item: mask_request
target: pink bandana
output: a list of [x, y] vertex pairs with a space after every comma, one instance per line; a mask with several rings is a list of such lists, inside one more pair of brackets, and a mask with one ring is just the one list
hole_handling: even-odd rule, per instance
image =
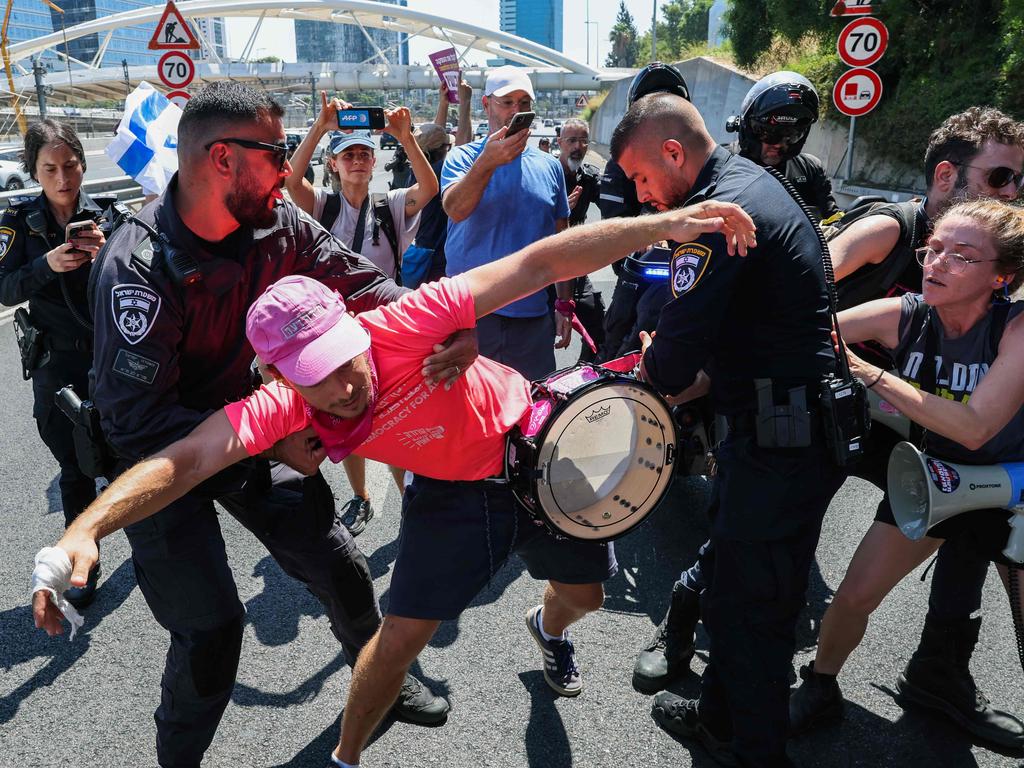
[[323, 444], [329, 459], [334, 463], [338, 463], [347, 457], [367, 439], [372, 432], [373, 412], [376, 404], [378, 388], [378, 379], [372, 351], [369, 351], [368, 358], [371, 375], [371, 391], [366, 408], [361, 416], [356, 419], [347, 419], [338, 417], [327, 412], [316, 410], [306, 403], [305, 408], [313, 427]]

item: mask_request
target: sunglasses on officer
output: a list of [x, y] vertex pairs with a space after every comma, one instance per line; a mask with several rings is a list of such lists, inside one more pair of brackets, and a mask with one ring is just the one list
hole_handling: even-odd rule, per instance
[[953, 162], [954, 165], [964, 168], [971, 168], [983, 171], [986, 175], [985, 181], [988, 186], [993, 189], [1001, 189], [1012, 182], [1018, 194], [1024, 187], [1024, 172], [1015, 171], [1009, 167], [1001, 166], [993, 168], [985, 168], [965, 163]]
[[261, 151], [274, 153], [278, 155], [279, 171], [283, 171], [286, 160], [287, 160], [288, 148], [287, 144], [274, 144], [239, 138], [229, 137], [214, 140], [204, 146], [204, 150], [208, 150], [215, 144], [220, 143], [237, 145], [247, 149], [252, 149]]

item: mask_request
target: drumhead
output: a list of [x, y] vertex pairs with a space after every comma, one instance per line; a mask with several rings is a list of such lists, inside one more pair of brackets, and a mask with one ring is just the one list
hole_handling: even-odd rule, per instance
[[643, 521], [662, 499], [670, 483], [676, 438], [674, 423], [667, 404], [650, 390], [630, 380], [618, 379], [600, 384], [570, 400], [552, 418], [541, 441], [538, 457], [540, 476], [536, 483], [536, 498], [551, 525], [560, 532], [573, 538], [588, 540], [611, 539], [622, 535]]

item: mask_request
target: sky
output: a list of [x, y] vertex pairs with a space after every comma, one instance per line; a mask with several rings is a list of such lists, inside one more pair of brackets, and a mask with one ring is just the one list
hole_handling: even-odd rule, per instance
[[[563, 53], [583, 63], [587, 63], [587, 9], [589, 5], [590, 31], [590, 63], [602, 65], [610, 49], [608, 38], [618, 12], [619, 0], [563, 0]], [[409, 8], [450, 17], [452, 6], [470, 7], [472, 11], [463, 13], [464, 20], [473, 24], [498, 30], [498, 0], [472, 0], [468, 3], [454, 3], [450, 0], [408, 0]], [[274, 55], [290, 62], [295, 62], [295, 50], [293, 24], [291, 20], [265, 19], [255, 45], [253, 58]], [[240, 55], [256, 23], [256, 18], [227, 18], [229, 53], [232, 57]], [[649, 29], [654, 0], [626, 0], [626, 5], [641, 35]], [[426, 62], [428, 53], [446, 46], [442, 42], [427, 38], [415, 38], [410, 41], [410, 56], [413, 61]], [[484, 54], [469, 54], [466, 59], [475, 64], [484, 64]]]

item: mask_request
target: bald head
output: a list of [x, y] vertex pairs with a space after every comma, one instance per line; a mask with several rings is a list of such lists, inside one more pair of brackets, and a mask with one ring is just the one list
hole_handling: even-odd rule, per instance
[[689, 154], [700, 157], [701, 164], [714, 146], [714, 141], [707, 131], [704, 121], [695, 107], [688, 101], [677, 95], [665, 93], [655, 93], [640, 98], [631, 106], [614, 131], [611, 143], [611, 159], [618, 160], [627, 147], [644, 146], [654, 149], [660, 147], [668, 140], [674, 140]]

